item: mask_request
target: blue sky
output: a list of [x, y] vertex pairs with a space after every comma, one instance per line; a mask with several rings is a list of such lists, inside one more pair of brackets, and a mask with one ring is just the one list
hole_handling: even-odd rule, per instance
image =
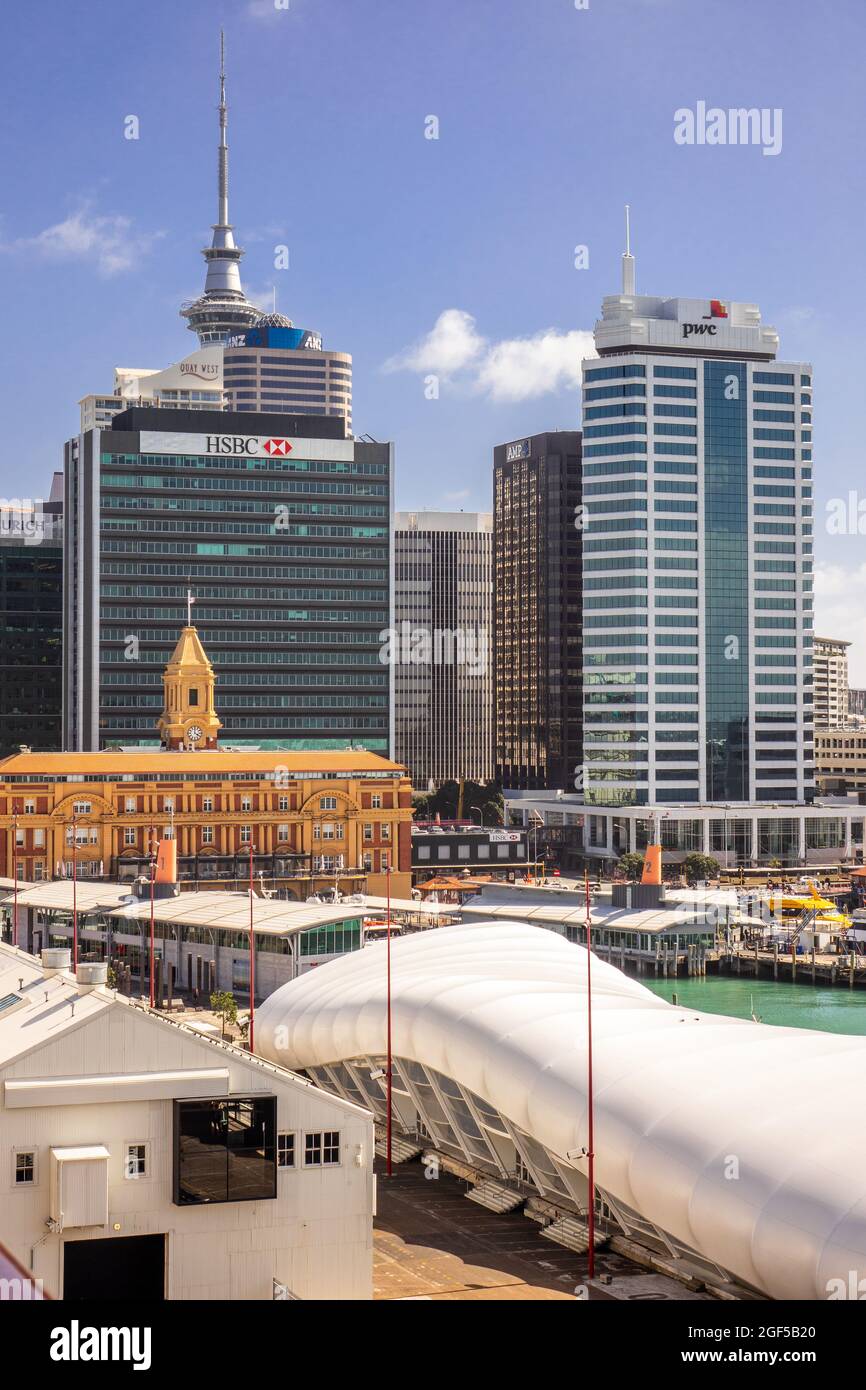
[[[623, 203], [631, 203], [638, 291], [755, 300], [782, 335], [781, 357], [812, 360], [815, 370], [816, 552], [822, 567], [817, 629], [859, 641], [854, 677], [866, 677], [866, 559], [862, 537], [824, 534], [826, 500], [862, 487], [863, 131], [866, 125], [861, 64], [866, 28], [863, 0], [837, 0], [830, 6], [778, 0], [589, 0], [588, 10], [564, 0], [295, 0], [283, 11], [267, 0], [147, 0], [133, 7], [111, 0], [6, 7], [0, 70], [3, 189], [0, 236], [6, 352], [0, 380], [5, 423], [0, 486], [7, 497], [45, 491], [85, 392], [110, 388], [114, 365], [162, 367], [196, 346], [176, 308], [203, 287], [202, 247], [215, 212], [217, 30], [227, 27], [231, 201], [248, 291], [265, 297], [276, 281], [279, 309], [354, 357], [355, 430], [397, 443], [399, 506], [489, 507], [492, 446], [535, 430], [577, 426], [576, 362], [604, 295], [618, 288]], [[673, 112], [701, 100], [711, 105], [782, 108], [784, 143], [774, 158], [755, 148], [675, 145]], [[435, 358], [441, 369], [439, 399], [425, 399], [423, 377]], [[411, 355], [446, 311], [455, 311], [420, 357]], [[290, 246], [290, 270], [273, 271], [274, 245]], [[589, 246], [589, 270], [573, 268], [577, 244]], [[124, 140], [124, 117], [140, 120], [139, 140]], [[438, 117], [439, 139], [425, 140], [425, 119]]]

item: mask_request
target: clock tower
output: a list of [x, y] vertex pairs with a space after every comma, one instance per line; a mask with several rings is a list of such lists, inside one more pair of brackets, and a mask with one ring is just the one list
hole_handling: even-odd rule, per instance
[[163, 747], [170, 750], [185, 748], [200, 749], [215, 749], [221, 724], [214, 707], [215, 675], [194, 626], [189, 622], [183, 629], [163, 676], [164, 694], [164, 710], [157, 723]]

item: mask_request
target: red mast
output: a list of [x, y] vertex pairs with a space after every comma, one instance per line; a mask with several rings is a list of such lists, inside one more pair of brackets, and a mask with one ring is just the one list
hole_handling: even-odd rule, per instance
[[77, 900], [77, 821], [75, 812], [73, 812], [72, 823], [72, 855], [73, 877], [73, 972], [77, 972], [78, 956], [78, 923]]
[[154, 914], [154, 886], [156, 862], [156, 842], [154, 828], [151, 824], [149, 832], [150, 868], [150, 910], [149, 933], [149, 1004], [153, 1009], [155, 1001], [155, 937]]
[[249, 850], [249, 895], [250, 905], [249, 928], [250, 981], [249, 986], [249, 1046], [251, 1053], [254, 1052], [254, 1000], [255, 966], [254, 908], [253, 875], [253, 845], [251, 832]]
[[18, 928], [17, 907], [18, 895], [17, 836], [18, 826], [17, 813], [13, 813], [13, 828], [12, 832], [13, 844], [13, 928], [13, 944], [17, 949], [18, 943]]
[[386, 1083], [386, 1169], [388, 1178], [392, 1176], [392, 1018], [391, 995], [391, 902], [390, 883], [391, 871], [389, 859], [386, 875], [386, 918], [387, 936], [386, 940], [387, 958], [387, 1060]]
[[588, 1131], [587, 1167], [588, 1187], [588, 1279], [594, 1278], [595, 1193], [594, 1172], [594, 1124], [593, 1079], [591, 969], [592, 944], [591, 939], [591, 899], [587, 871], [585, 870], [586, 920], [587, 1017], [587, 1109]]

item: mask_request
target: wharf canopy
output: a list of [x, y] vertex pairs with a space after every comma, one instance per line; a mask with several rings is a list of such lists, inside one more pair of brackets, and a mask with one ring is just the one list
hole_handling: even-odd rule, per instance
[[[701, 1013], [668, 1004], [603, 961], [592, 960], [596, 1181], [604, 1199], [736, 1279], [776, 1299], [822, 1299], [849, 1270], [866, 1268], [866, 1111], [855, 1103], [866, 1067], [866, 1038], [771, 1026]], [[579, 1204], [586, 1164], [578, 1155], [587, 1143], [586, 1068], [586, 951], [556, 935], [516, 921], [443, 927], [393, 943], [392, 1010], [398, 1123], [412, 1130], [411, 1101], [436, 1146], [480, 1159], [486, 1146], [489, 1166], [514, 1170], [516, 1156], [546, 1194]], [[386, 975], [382, 952], [368, 949], [321, 968], [278, 989], [257, 1012], [257, 1044], [263, 1055], [319, 1081], [376, 1107], [365, 1079], [386, 1053]], [[506, 1135], [518, 1154], [506, 1155]]]

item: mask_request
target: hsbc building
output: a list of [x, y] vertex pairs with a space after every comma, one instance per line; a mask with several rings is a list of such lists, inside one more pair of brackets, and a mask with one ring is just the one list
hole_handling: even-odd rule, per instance
[[187, 618], [187, 590], [194, 598], [192, 616], [216, 672], [223, 745], [330, 750], [355, 745], [388, 755], [392, 745], [392, 672], [379, 659], [381, 632], [390, 622], [392, 570], [393, 445], [346, 439], [344, 419], [319, 416], [134, 407], [114, 417], [110, 428], [88, 430], [66, 444], [64, 470], [66, 533], [64, 639], [64, 748], [86, 751], [111, 745], [158, 746], [156, 723], [163, 707], [162, 672]]

